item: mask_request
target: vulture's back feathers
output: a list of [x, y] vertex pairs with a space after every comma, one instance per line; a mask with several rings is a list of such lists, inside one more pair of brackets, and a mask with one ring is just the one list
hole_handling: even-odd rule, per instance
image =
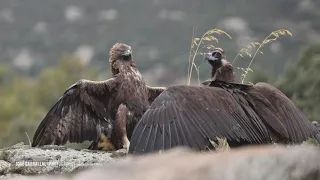
[[129, 152], [138, 154], [171, 148], [177, 146], [186, 146], [198, 150], [206, 150], [212, 146], [210, 140], [216, 141], [217, 137], [224, 138], [231, 144], [237, 145], [245, 142], [252, 144], [271, 143], [269, 136], [268, 131], [260, 120], [252, 110], [247, 112], [238, 104], [231, 94], [221, 88], [211, 87], [182, 86], [173, 86], [168, 88], [156, 98], [137, 124], [133, 133], [130, 145]]

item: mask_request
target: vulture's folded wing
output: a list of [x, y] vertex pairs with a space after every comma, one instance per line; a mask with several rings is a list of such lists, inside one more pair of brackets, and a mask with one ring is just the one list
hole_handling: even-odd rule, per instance
[[173, 86], [168, 88], [157, 97], [142, 117], [136, 126], [132, 135], [130, 144], [129, 153], [146, 153], [179, 146], [186, 146], [198, 150], [205, 150], [211, 146], [209, 139], [215, 141], [217, 137], [226, 138], [229, 143], [238, 143], [245, 142], [249, 144], [257, 144], [270, 142], [268, 131], [264, 125], [260, 122], [253, 122], [246, 114], [241, 107], [229, 93], [221, 88], [209, 87]]
[[115, 77], [105, 81], [97, 81], [81, 80], [69, 87], [63, 95], [53, 107], [49, 111], [40, 124], [34, 135], [32, 147], [50, 144], [62, 145], [66, 143], [67, 141], [80, 143], [86, 141], [94, 141], [98, 139], [101, 133], [110, 134], [112, 129], [112, 126], [108, 112], [108, 103], [116, 85]]
[[166, 88], [167, 87], [153, 87], [147, 86], [148, 94], [148, 100], [150, 104], [154, 101], [154, 99], [160, 95]]
[[294, 143], [301, 143], [309, 138], [315, 137], [319, 140], [320, 135], [319, 131], [299, 108], [284, 94], [279, 90], [271, 85], [266, 83], [257, 83], [253, 87], [267, 99], [276, 110], [281, 121], [285, 126], [289, 134], [289, 139]]

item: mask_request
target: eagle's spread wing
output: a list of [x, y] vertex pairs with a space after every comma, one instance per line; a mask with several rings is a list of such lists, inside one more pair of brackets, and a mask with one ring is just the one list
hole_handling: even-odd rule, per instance
[[147, 86], [148, 94], [148, 100], [150, 104], [154, 101], [154, 99], [160, 95], [166, 88], [167, 87], [153, 87]]
[[280, 120], [285, 126], [288, 132], [290, 141], [294, 143], [301, 143], [309, 138], [315, 137], [319, 140], [320, 135], [319, 131], [299, 108], [297, 108], [293, 102], [284, 94], [279, 90], [271, 85], [266, 83], [257, 83], [253, 87], [267, 99], [276, 110], [278, 114]]
[[249, 118], [257, 116], [253, 114], [248, 115], [228, 92], [220, 88], [212, 87], [173, 86], [168, 88], [157, 97], [142, 117], [136, 126], [131, 139], [129, 153], [144, 153], [151, 152], [163, 149], [168, 149], [177, 146], [187, 146], [194, 149], [201, 150], [205, 150], [211, 146], [210, 140], [217, 141], [216, 137], [226, 138], [229, 143], [241, 144], [242, 142], [253, 144], [267, 143], [271, 142], [267, 128], [257, 119]]
[[99, 137], [101, 132], [107, 135], [111, 133], [112, 126], [108, 112], [108, 106], [109, 100], [116, 85], [115, 77], [105, 81], [97, 81], [81, 80], [69, 87], [63, 95], [58, 101], [50, 110], [40, 124], [34, 135], [32, 146], [40, 146], [49, 144], [64, 145], [67, 141], [80, 143], [87, 140], [92, 141], [96, 141]]

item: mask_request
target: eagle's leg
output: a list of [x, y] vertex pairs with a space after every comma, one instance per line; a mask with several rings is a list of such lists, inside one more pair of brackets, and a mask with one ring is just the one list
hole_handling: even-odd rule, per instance
[[102, 133], [101, 133], [98, 141], [91, 142], [93, 143], [87, 148], [91, 150], [110, 151], [115, 151], [116, 149], [109, 138], [107, 137]]
[[101, 133], [98, 145], [98, 149], [104, 151], [114, 151], [115, 149], [114, 145], [112, 143], [108, 137], [107, 137], [102, 133]]
[[121, 140], [120, 144], [119, 147], [120, 149], [121, 147], [127, 150], [128, 150], [130, 145], [130, 141], [128, 140], [126, 128], [127, 114], [128, 110], [126, 106], [127, 105], [121, 104], [118, 108], [118, 110], [116, 114], [115, 120], [115, 124], [114, 129], [116, 134], [116, 138]]

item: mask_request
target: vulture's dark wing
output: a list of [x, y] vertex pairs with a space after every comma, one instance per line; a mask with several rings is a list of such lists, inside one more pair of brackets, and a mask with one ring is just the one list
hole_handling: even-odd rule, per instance
[[[210, 145], [209, 139], [215, 141], [217, 137], [226, 138], [229, 143], [237, 143], [246, 142], [249, 144], [257, 144], [270, 142], [268, 131], [262, 122], [253, 120], [245, 113], [241, 107], [229, 93], [221, 88], [211, 87], [173, 86], [168, 88], [157, 97], [142, 117], [135, 128], [131, 139], [129, 153], [144, 153], [171, 148], [177, 146], [187, 146], [194, 149], [201, 150], [206, 150]], [[253, 114], [249, 116], [257, 116]]]
[[320, 132], [312, 123], [300, 109], [296, 107], [294, 103], [284, 94], [279, 90], [271, 85], [266, 83], [257, 83], [253, 87], [267, 99], [277, 111], [279, 118], [285, 126], [289, 134], [289, 139], [294, 143], [301, 143], [309, 138], [315, 137], [320, 143]]
[[154, 99], [160, 95], [166, 88], [164, 87], [153, 87], [147, 86], [148, 94], [148, 100], [150, 104], [154, 101]]
[[50, 144], [62, 145], [66, 143], [67, 141], [80, 143], [86, 141], [95, 141], [99, 138], [101, 131], [107, 135], [111, 132], [112, 126], [108, 115], [108, 103], [116, 85], [115, 77], [105, 81], [98, 81], [98, 82], [86, 80], [81, 80], [69, 87], [63, 95], [58, 101], [50, 110], [40, 124], [34, 135], [32, 147]]
[[[222, 81], [216, 80], [209, 83], [208, 85], [212, 87], [218, 87], [223, 89], [227, 91], [235, 98], [237, 102], [244, 110], [248, 114], [256, 114], [261, 121], [265, 124], [270, 131], [270, 136], [278, 142], [287, 142], [289, 139], [289, 135], [287, 130], [282, 121], [280, 121], [277, 111], [265, 96], [264, 96], [255, 88], [251, 85], [247, 85], [238, 83], [229, 83]], [[249, 113], [247, 112], [254, 111], [254, 113]]]

